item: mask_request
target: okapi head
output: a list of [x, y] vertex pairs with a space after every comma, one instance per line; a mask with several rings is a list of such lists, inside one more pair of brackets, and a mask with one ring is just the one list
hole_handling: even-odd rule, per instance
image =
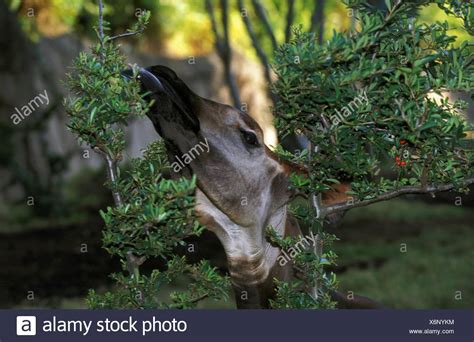
[[265, 230], [270, 225], [282, 236], [295, 236], [301, 234], [297, 221], [287, 214], [287, 204], [291, 197], [288, 180], [291, 166], [280, 161], [264, 144], [262, 129], [249, 115], [233, 107], [208, 100], [197, 95], [169, 68], [162, 66], [153, 66], [146, 69], [140, 69], [139, 78], [144, 89], [155, 102], [148, 114], [156, 130], [166, 143], [170, 161], [177, 176], [196, 174], [197, 178], [196, 209], [200, 222], [217, 235], [224, 248], [238, 308], [257, 308], [268, 307], [269, 300], [274, 294], [273, 279], [288, 280], [294, 276], [291, 263], [285, 263], [282, 267], [277, 261], [281, 251], [265, 240]]
[[208, 100], [197, 95], [169, 68], [162, 66], [153, 66], [146, 69], [140, 69], [139, 77], [144, 88], [155, 102], [148, 115], [158, 133], [165, 140], [171, 164], [180, 175], [196, 174], [197, 178], [196, 209], [200, 222], [216, 234], [223, 246], [226, 254], [229, 269], [239, 307], [265, 307], [271, 294], [273, 277], [283, 279], [290, 276], [290, 270], [279, 267], [276, 261], [280, 251], [268, 243], [264, 237], [266, 228], [270, 225], [281, 235], [297, 233], [289, 231], [286, 205], [290, 197], [287, 178], [289, 170], [286, 164], [280, 163], [273, 153], [264, 145], [262, 129], [249, 115], [233, 107]]

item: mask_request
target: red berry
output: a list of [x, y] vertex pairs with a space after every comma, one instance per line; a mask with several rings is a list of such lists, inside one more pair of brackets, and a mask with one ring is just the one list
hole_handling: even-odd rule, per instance
[[401, 166], [405, 166], [408, 164], [404, 161], [402, 161], [401, 164]]
[[408, 142], [404, 139], [401, 139], [400, 142], [401, 145], [404, 145]]

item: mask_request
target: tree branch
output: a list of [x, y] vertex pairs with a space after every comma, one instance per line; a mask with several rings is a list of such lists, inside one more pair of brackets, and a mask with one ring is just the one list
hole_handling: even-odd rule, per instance
[[100, 49], [100, 58], [102, 62], [104, 59], [104, 38], [103, 19], [103, 1], [101, 0], [99, 0], [99, 25], [98, 29], [99, 33]]
[[288, 43], [290, 41], [291, 35], [291, 27], [293, 23], [294, 17], [294, 7], [295, 1], [293, 0], [288, 0], [288, 8], [286, 18], [285, 40], [285, 43]]
[[324, 12], [325, 0], [315, 0], [315, 3], [312, 16], [311, 18], [311, 22], [310, 31], [312, 32], [316, 32], [318, 35], [318, 44], [322, 44], [324, 29]]
[[116, 35], [108, 38], [109, 41], [114, 41], [112, 40], [128, 37], [132, 36], [142, 33], [138, 31], [134, 31], [132, 32], [128, 32]]
[[[113, 186], [115, 185], [118, 179], [118, 175], [117, 164], [116, 162], [109, 154], [98, 147], [94, 147], [94, 151], [101, 155], [104, 159], [106, 161], [107, 177], [109, 181], [112, 185]], [[116, 207], [122, 206], [122, 201], [120, 193], [114, 189], [112, 189], [112, 193], [114, 201]]]
[[252, 42], [252, 46], [253, 46], [258, 57], [264, 69], [264, 76], [268, 84], [268, 93], [274, 104], [276, 103], [277, 99], [276, 95], [272, 93], [270, 89], [272, 84], [271, 74], [270, 71], [269, 62], [266, 54], [261, 47], [258, 41], [252, 24], [250, 20], [246, 11], [242, 0], [238, 0], [238, 6], [245, 26], [248, 34]]
[[316, 217], [317, 219], [324, 218], [324, 217], [326, 213], [325, 209], [323, 206], [322, 201], [322, 197], [321, 193], [317, 193], [319, 194], [312, 194], [312, 203], [316, 213]]
[[263, 6], [258, 0], [252, 0], [253, 6], [258, 17], [259, 17], [263, 24], [266, 31], [269, 36], [274, 50], [278, 50], [278, 44], [274, 34], [273, 30], [266, 14], [265, 8]]
[[[324, 214], [323, 209], [322, 198], [322, 194], [320, 193], [313, 193], [311, 196], [312, 204], [315, 211], [316, 216], [315, 214], [316, 219], [324, 218], [322, 215]], [[311, 162], [313, 150], [313, 146], [312, 142], [308, 142], [308, 148], [307, 146], [308, 154], [308, 163], [307, 165], [308, 173], [311, 174]]]
[[134, 277], [138, 278], [139, 276], [139, 267], [146, 261], [146, 257], [144, 256], [138, 257], [134, 255], [130, 250], [126, 254], [126, 261], [127, 259], [126, 266], [128, 271], [132, 277]]
[[212, 30], [215, 36], [215, 45], [217, 52], [223, 63], [225, 76], [235, 107], [241, 108], [241, 102], [239, 90], [234, 76], [231, 69], [232, 52], [229, 41], [228, 20], [228, 0], [221, 0], [221, 5], [222, 15], [221, 17], [223, 29], [223, 37], [219, 34], [213, 6], [211, 0], [206, 0], [206, 8], [210, 17]]
[[102, 45], [104, 38], [103, 21], [103, 1], [101, 0], [99, 0], [99, 38]]
[[215, 17], [214, 10], [212, 4], [210, 0], [206, 0], [206, 8], [208, 12], [211, 22], [211, 27], [215, 37], [216, 41], [216, 46], [219, 42], [220, 44], [220, 36], [218, 32], [216, 19]]
[[[97, 146], [93, 148], [95, 152], [99, 154], [103, 157], [106, 162], [107, 176], [109, 182], [111, 183], [112, 187], [115, 185], [118, 179], [118, 173], [116, 161], [108, 153]], [[99, 33], [99, 37], [101, 48], [101, 59], [104, 60], [104, 39], [103, 16], [103, 1], [99, 0], [99, 25], [98, 29]], [[116, 208], [123, 204], [120, 193], [112, 188], [112, 194]]]
[[209, 293], [205, 293], [207, 294], [204, 294], [195, 298], [190, 300], [190, 303], [194, 304], [195, 303], [202, 301], [202, 300], [207, 298], [209, 297]]
[[[318, 260], [321, 260], [322, 255], [323, 251], [323, 246], [321, 238], [319, 234], [317, 234], [313, 237], [315, 238], [313, 248], [313, 252], [318, 258]], [[318, 297], [319, 284], [317, 279], [313, 288], [309, 289], [309, 294], [311, 297], [315, 302], [317, 301], [319, 296]]]
[[[344, 211], [355, 208], [369, 205], [377, 202], [389, 200], [407, 194], [432, 194], [451, 190], [459, 186], [458, 184], [448, 183], [450, 184], [434, 185], [424, 187], [420, 186], [405, 186], [382, 194], [374, 198], [360, 201], [348, 202], [335, 204], [322, 208], [323, 216], [334, 213]], [[474, 183], [474, 176], [464, 179], [460, 186], [468, 186]]]
[[[118, 207], [122, 206], [123, 202], [120, 193], [114, 188], [116, 183], [118, 180], [118, 173], [117, 162], [109, 154], [98, 147], [94, 147], [94, 151], [103, 156], [104, 160], [106, 161], [107, 177], [112, 186], [112, 193], [115, 206]], [[139, 268], [142, 263], [146, 260], [145, 256], [140, 257], [135, 256], [130, 250], [126, 255], [126, 266], [129, 273], [131, 277], [139, 277]]]
[[231, 69], [232, 52], [229, 41], [228, 16], [228, 0], [221, 0], [222, 20], [223, 29], [224, 33], [224, 38], [223, 38], [225, 54], [224, 63], [226, 78], [230, 89], [234, 104], [237, 108], [241, 108], [241, 101], [238, 87], [234, 76]]

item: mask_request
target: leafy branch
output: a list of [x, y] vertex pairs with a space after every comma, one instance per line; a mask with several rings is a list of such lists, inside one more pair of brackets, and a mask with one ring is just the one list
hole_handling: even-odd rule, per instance
[[[445, 96], [439, 102], [432, 99], [433, 93], [440, 94], [450, 91], [463, 91], [471, 94], [474, 87], [473, 49], [469, 42], [456, 42], [456, 37], [450, 36], [448, 23], [422, 24], [415, 19], [421, 6], [437, 4], [449, 14], [464, 19], [466, 31], [472, 30], [472, 25], [468, 23], [473, 14], [472, 6], [463, 1], [426, 0], [414, 2], [408, 1], [386, 0], [387, 10], [380, 10], [363, 0], [345, 0], [346, 4], [356, 12], [359, 23], [351, 32], [337, 33], [322, 46], [318, 34], [296, 30], [294, 39], [280, 47], [276, 54], [274, 66], [278, 79], [272, 87], [280, 99], [274, 108], [277, 128], [283, 137], [292, 134], [303, 134], [310, 143], [301, 151], [285, 151], [282, 146], [276, 150], [282, 158], [301, 166], [290, 178], [293, 189], [308, 200], [297, 216], [321, 235], [323, 223], [338, 213], [408, 194], [434, 194], [444, 191], [466, 192], [474, 182], [474, 153], [471, 139], [466, 139], [472, 129], [461, 114], [467, 105], [461, 101], [450, 102]], [[301, 288], [285, 283], [279, 285], [279, 301], [284, 305], [284, 298], [302, 299]]]
[[[171, 180], [164, 178], [170, 169], [163, 141], [155, 141], [145, 149], [141, 158], [134, 158], [129, 161], [130, 166], [126, 173], [119, 167], [125, 147], [125, 130], [128, 123], [133, 117], [143, 117], [154, 103], [146, 98], [137, 79], [138, 66], [127, 66], [126, 60], [115, 43], [116, 39], [132, 36], [142, 33], [150, 17], [149, 12], [142, 13], [134, 27], [126, 33], [111, 37], [107, 36], [108, 26], [103, 17], [103, 3], [99, 0], [99, 14], [97, 31], [98, 43], [89, 51], [80, 53], [75, 61], [71, 73], [66, 77], [70, 93], [64, 104], [70, 119], [68, 127], [77, 137], [78, 141], [86, 144], [105, 159], [107, 174], [107, 184], [113, 195], [114, 205], [99, 212], [106, 226], [103, 232], [103, 247], [112, 255], [119, 256], [124, 272], [111, 275], [116, 283], [114, 290], [100, 295], [91, 289], [88, 299], [88, 305], [93, 308], [146, 308], [169, 307], [186, 308], [193, 307], [204, 298], [225, 299], [229, 286], [228, 278], [221, 275], [206, 262], [195, 265], [187, 264], [185, 258], [177, 256], [180, 247], [185, 246], [187, 237], [201, 234], [204, 228], [197, 222], [194, 210], [196, 178]], [[160, 291], [178, 277], [185, 277], [192, 281], [188, 291], [172, 294], [167, 301], [158, 300]], [[167, 268], [163, 271], [154, 269], [149, 275], [140, 273], [140, 267], [151, 258], [159, 258], [166, 262]], [[131, 67], [131, 76], [126, 78], [122, 73]]]
[[414, 194], [434, 194], [451, 190], [454, 190], [474, 184], [474, 177], [468, 177], [459, 184], [445, 184], [425, 186], [405, 186], [382, 194], [373, 198], [357, 201], [350, 200], [349, 202], [343, 203], [339, 203], [328, 206], [325, 206], [320, 204], [315, 206], [319, 207], [319, 217], [323, 218], [328, 215], [339, 212], [343, 212], [351, 209], [365, 206], [379, 202], [389, 200], [403, 195]]

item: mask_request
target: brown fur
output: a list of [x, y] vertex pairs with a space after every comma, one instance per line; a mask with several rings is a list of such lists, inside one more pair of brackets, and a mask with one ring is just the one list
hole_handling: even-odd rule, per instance
[[[238, 308], [265, 308], [269, 306], [269, 301], [274, 295], [273, 278], [288, 281], [295, 277], [290, 261], [282, 267], [277, 261], [280, 251], [277, 247], [271, 245], [264, 237], [266, 228], [270, 225], [282, 236], [297, 236], [301, 234], [298, 224], [288, 213], [287, 205], [292, 195], [289, 189], [288, 175], [293, 171], [307, 173], [306, 168], [281, 160], [263, 144], [263, 132], [259, 126], [249, 115], [229, 106], [204, 99], [193, 93], [177, 76], [172, 70], [162, 66], [156, 66], [141, 70], [141, 79], [145, 89], [157, 103], [147, 114], [153, 123], [157, 131], [166, 142], [168, 146], [170, 161], [174, 158], [173, 153], [184, 153], [204, 140], [208, 143], [209, 151], [200, 155], [181, 172], [180, 176], [197, 175], [196, 208], [200, 222], [216, 235], [224, 248], [233, 285]], [[347, 187], [335, 186], [333, 191], [329, 191], [324, 194], [324, 200], [328, 203], [344, 199], [344, 193]], [[255, 135], [258, 144], [247, 144], [241, 132], [249, 132]]]

